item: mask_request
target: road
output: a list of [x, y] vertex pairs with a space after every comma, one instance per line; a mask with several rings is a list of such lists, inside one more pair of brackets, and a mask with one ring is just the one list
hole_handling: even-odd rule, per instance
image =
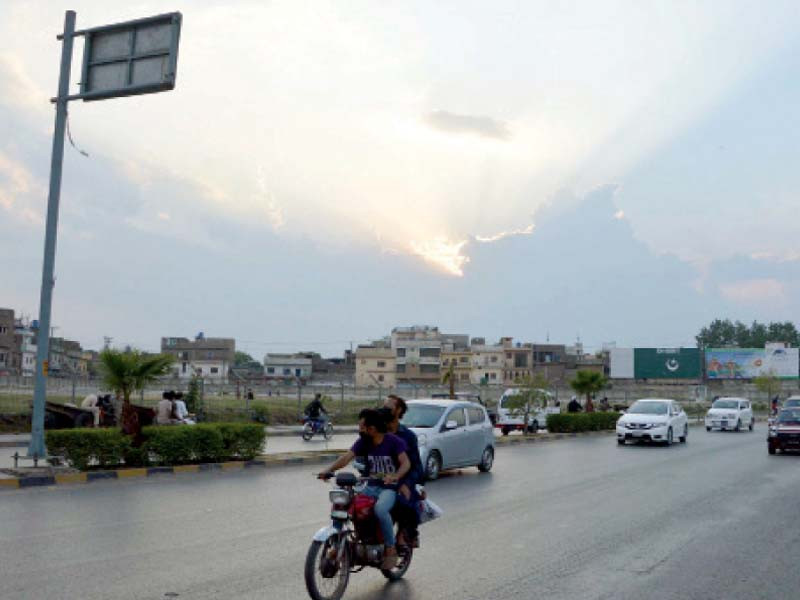
[[[800, 483], [800, 456], [767, 456], [763, 424], [753, 433], [710, 433], [693, 428], [688, 444], [671, 447], [617, 447], [613, 437], [594, 437], [498, 449], [494, 472], [483, 476], [472, 468], [430, 484], [430, 494], [446, 511], [445, 517], [422, 527], [422, 543], [405, 581], [389, 585], [374, 569], [353, 576], [345, 597], [353, 600], [529, 598], [566, 599], [795, 599], [800, 585], [800, 521], [796, 502]], [[314, 530], [326, 523], [328, 486], [311, 478], [316, 467], [309, 465], [268, 470], [180, 476], [125, 482], [103, 482], [67, 487], [0, 492], [0, 599], [155, 599], [169, 597], [200, 599], [301, 599], [306, 597], [302, 576], [304, 556]]]

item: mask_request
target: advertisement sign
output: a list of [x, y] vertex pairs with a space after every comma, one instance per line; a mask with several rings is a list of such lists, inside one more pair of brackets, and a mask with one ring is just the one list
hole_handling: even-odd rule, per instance
[[782, 379], [797, 379], [800, 369], [800, 353], [797, 348], [785, 348], [778, 346], [770, 346], [763, 349], [746, 348], [718, 349], [706, 349], [706, 372], [708, 379], [751, 379], [758, 376], [770, 374]]
[[611, 348], [609, 355], [609, 374], [612, 379], [634, 379], [634, 350], [631, 348]]
[[699, 379], [701, 375], [701, 361], [700, 350], [696, 348], [635, 348], [634, 353], [634, 379]]

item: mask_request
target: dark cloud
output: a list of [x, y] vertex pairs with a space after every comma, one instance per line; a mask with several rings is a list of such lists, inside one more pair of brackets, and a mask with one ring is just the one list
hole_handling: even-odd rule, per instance
[[511, 137], [511, 133], [506, 123], [487, 116], [463, 115], [441, 110], [431, 112], [425, 116], [426, 123], [433, 128], [448, 133], [467, 133], [493, 139], [506, 140]]

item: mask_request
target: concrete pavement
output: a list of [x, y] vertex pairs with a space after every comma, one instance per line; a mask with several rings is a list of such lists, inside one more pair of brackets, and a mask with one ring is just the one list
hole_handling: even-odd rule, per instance
[[[583, 437], [562, 443], [500, 447], [493, 472], [483, 476], [473, 468], [429, 484], [429, 493], [445, 511], [444, 517], [422, 528], [422, 544], [405, 580], [391, 585], [374, 569], [353, 575], [345, 599], [475, 599], [546, 598], [550, 600], [648, 599], [779, 600], [795, 598], [800, 582], [796, 495], [800, 480], [800, 456], [767, 456], [764, 426], [751, 433], [709, 433], [693, 428], [688, 444], [669, 447], [617, 446], [612, 436]], [[307, 598], [302, 579], [303, 560], [313, 532], [327, 522], [329, 486], [313, 479], [313, 465], [252, 472], [213, 473], [162, 479], [0, 492], [0, 598], [155, 599], [178, 593], [180, 598], [297, 599]]]

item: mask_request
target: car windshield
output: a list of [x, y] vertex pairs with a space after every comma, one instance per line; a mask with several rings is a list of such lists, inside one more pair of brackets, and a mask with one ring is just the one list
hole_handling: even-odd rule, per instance
[[632, 414], [664, 415], [666, 415], [668, 411], [667, 403], [663, 402], [639, 401], [635, 403], [628, 409], [627, 413]]
[[732, 400], [718, 400], [713, 403], [712, 408], [717, 409], [738, 409], [738, 401]]
[[785, 401], [784, 406], [785, 407], [789, 408], [790, 407], [800, 407], [800, 399], [789, 399]]
[[408, 427], [421, 428], [433, 428], [438, 422], [445, 409], [444, 407], [431, 405], [415, 404], [408, 404], [408, 409], [401, 422]]
[[778, 422], [782, 424], [789, 424], [800, 425], [800, 409], [795, 409], [791, 410], [782, 410], [778, 418]]

